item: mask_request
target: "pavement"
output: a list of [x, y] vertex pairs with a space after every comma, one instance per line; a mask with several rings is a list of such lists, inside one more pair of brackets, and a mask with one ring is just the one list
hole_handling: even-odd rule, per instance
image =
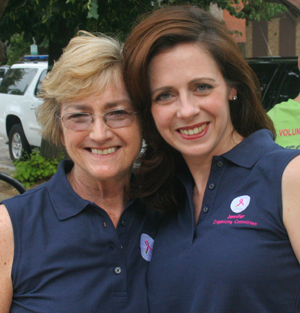
[[[15, 167], [10, 158], [9, 154], [8, 145], [7, 145], [5, 140], [1, 137], [0, 138], [0, 172], [4, 173], [8, 175], [12, 176], [13, 173], [15, 169]], [[2, 181], [0, 181], [0, 201], [11, 197], [17, 194], [19, 193], [12, 187], [6, 183]]]
[[8, 145], [6, 140], [0, 136], [0, 172], [7, 173], [5, 174], [11, 175], [12, 173], [15, 169], [15, 167], [10, 158]]

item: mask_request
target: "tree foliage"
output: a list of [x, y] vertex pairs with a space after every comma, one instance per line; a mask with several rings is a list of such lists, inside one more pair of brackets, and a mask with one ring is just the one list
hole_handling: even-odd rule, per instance
[[39, 45], [45, 38], [49, 39], [49, 59], [57, 59], [68, 42], [78, 31], [82, 29], [94, 32], [117, 33], [122, 39], [127, 34], [133, 21], [141, 14], [151, 9], [151, 0], [85, 0], [10, 0], [0, 21], [0, 39], [3, 41], [10, 40], [11, 36], [16, 33], [24, 33], [24, 40], [31, 42], [33, 37]]
[[[227, 10], [233, 15], [239, 18], [246, 18], [251, 20], [270, 19], [276, 14], [284, 11], [285, 7], [282, 5], [263, 0], [192, 0], [188, 1], [184, 0], [11, 0], [7, 2], [6, 0], [0, 0], [0, 8], [2, 3], [8, 4], [0, 21], [0, 38], [3, 40], [9, 40], [12, 35], [16, 33], [24, 33], [25, 39], [30, 40], [34, 37], [38, 43], [43, 41], [45, 36], [52, 42], [60, 42], [66, 45], [66, 37], [72, 37], [80, 29], [110, 33], [117, 33], [123, 40], [138, 16], [148, 11], [163, 5], [184, 4], [188, 3], [197, 5], [207, 10], [211, 2], [219, 5], [219, 7]], [[244, 8], [240, 11], [242, 3]]]
[[239, 18], [244, 18], [250, 20], [258, 20], [256, 21], [265, 20], [269, 20], [273, 17], [277, 15], [278, 13], [287, 12], [287, 8], [281, 4], [275, 3], [275, 1], [261, 0], [188, 0], [190, 1], [182, 0], [161, 0], [160, 5], [184, 4], [188, 3], [192, 4], [197, 5], [207, 10], [211, 3], [216, 4], [222, 9], [228, 10], [230, 14]]
[[[269, 20], [273, 17], [280, 13], [287, 12], [288, 10], [284, 5], [272, 2], [273, 1], [259, 0], [224, 0], [218, 1], [214, 0], [213, 3], [218, 3], [220, 7], [229, 11], [231, 15], [235, 16], [238, 18], [244, 18], [248, 20], [254, 20], [258, 21], [263, 20]], [[232, 5], [236, 5], [235, 7]]]
[[10, 39], [10, 49], [8, 49], [7, 53], [8, 65], [11, 65], [18, 62], [20, 58], [21, 54], [22, 55], [28, 54], [28, 52], [30, 48], [30, 44], [24, 40], [24, 33], [20, 33], [22, 34], [14, 34]]
[[0, 0], [0, 19], [8, 3], [8, 0]]
[[103, 32], [112, 32], [123, 33], [127, 32], [132, 22], [139, 15], [151, 9], [151, 1], [147, 0], [86, 0], [10, 0], [0, 22], [0, 34], [2, 40], [9, 40], [14, 33], [24, 33], [30, 41], [33, 36], [38, 41], [42, 41], [45, 36], [50, 40], [61, 41], [65, 35], [65, 29], [73, 29], [73, 35], [80, 29]]

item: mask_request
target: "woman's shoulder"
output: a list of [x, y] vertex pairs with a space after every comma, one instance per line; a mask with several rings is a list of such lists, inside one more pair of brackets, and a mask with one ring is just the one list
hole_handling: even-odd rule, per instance
[[[0, 238], [3, 236], [3, 235], [11, 232], [12, 235], [12, 227], [10, 218], [6, 207], [4, 204], [0, 204]], [[3, 241], [0, 239], [0, 241], [3, 245]]]
[[27, 216], [31, 215], [33, 211], [36, 211], [43, 208], [49, 200], [49, 194], [47, 188], [47, 183], [43, 184], [25, 192], [25, 193], [18, 195], [11, 198], [3, 200], [0, 205], [4, 206], [9, 215], [12, 220], [22, 221]]
[[289, 162], [285, 169], [283, 173], [282, 180], [282, 189], [283, 211], [283, 218], [284, 224], [286, 228], [294, 251], [296, 255], [299, 263], [300, 261], [300, 232], [299, 228], [300, 210], [300, 195], [299, 191], [300, 179], [300, 156], [298, 155]]
[[299, 150], [299, 154], [292, 154], [293, 157], [292, 157], [290, 161], [287, 165], [285, 169], [283, 177], [287, 182], [287, 183], [299, 186], [300, 180], [300, 152]]
[[64, 183], [64, 178], [65, 174], [64, 171], [64, 167], [67, 161], [62, 161], [56, 173], [52, 176], [50, 180], [39, 185], [34, 188], [28, 190], [24, 193], [5, 200], [1, 201], [2, 204], [3, 202], [9, 211], [12, 208], [16, 208], [27, 207], [25, 208], [34, 207], [38, 202], [40, 206], [42, 202], [47, 202], [49, 197], [51, 193], [54, 197], [60, 189], [60, 191], [64, 189], [63, 185]]
[[14, 240], [13, 229], [11, 221], [5, 205], [0, 204], [0, 287], [1, 291], [0, 300], [0, 308], [1, 312], [8, 312], [11, 303], [12, 295], [12, 283], [10, 278], [11, 274], [12, 264], [14, 256]]
[[262, 155], [261, 161], [262, 161], [269, 164], [277, 164], [279, 167], [281, 163], [285, 168], [295, 157], [296, 159], [300, 154], [300, 150], [292, 149], [287, 149], [281, 146], [274, 142], [267, 147]]

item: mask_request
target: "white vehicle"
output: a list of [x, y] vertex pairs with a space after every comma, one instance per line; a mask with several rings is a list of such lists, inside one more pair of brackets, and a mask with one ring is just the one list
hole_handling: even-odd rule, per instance
[[11, 159], [15, 161], [25, 156], [31, 152], [32, 147], [40, 147], [41, 143], [40, 127], [37, 122], [35, 112], [36, 108], [44, 102], [36, 96], [40, 93], [42, 79], [45, 78], [48, 68], [47, 56], [28, 56], [24, 58], [24, 62], [12, 65], [0, 85], [0, 136], [9, 142], [9, 151]]
[[4, 65], [0, 66], [0, 84], [1, 82], [2, 81], [5, 74], [8, 70], [8, 69], [11, 67], [7, 65]]

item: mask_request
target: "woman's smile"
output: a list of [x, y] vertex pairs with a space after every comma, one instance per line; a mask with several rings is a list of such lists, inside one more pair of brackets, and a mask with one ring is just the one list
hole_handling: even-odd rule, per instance
[[208, 129], [209, 123], [203, 123], [203, 124], [196, 126], [194, 124], [194, 126], [179, 128], [178, 130], [181, 134], [185, 136], [192, 137], [196, 135], [200, 135], [195, 137], [200, 137], [204, 136]]
[[110, 147], [112, 148], [102, 149], [90, 149], [93, 154], [102, 155], [106, 155], [111, 154], [117, 151], [117, 149], [120, 149], [117, 147]]

